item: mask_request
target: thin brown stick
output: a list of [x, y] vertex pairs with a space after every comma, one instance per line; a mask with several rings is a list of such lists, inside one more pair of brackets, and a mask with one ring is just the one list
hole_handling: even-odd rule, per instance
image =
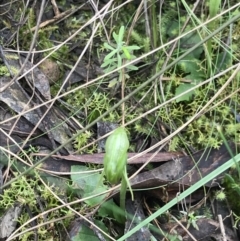
[[[92, 154], [72, 155], [65, 156], [57, 155], [52, 155], [52, 157], [66, 160], [80, 162], [98, 164], [103, 164], [103, 161], [104, 153], [95, 153], [97, 154]], [[183, 154], [179, 152], [162, 152], [155, 154], [155, 155], [151, 160], [150, 162], [163, 162], [171, 160], [175, 158], [180, 158], [178, 157], [183, 156]], [[134, 159], [131, 157], [133, 157], [140, 153], [128, 153], [128, 158], [132, 158], [132, 159], [128, 160], [127, 164], [139, 164], [144, 163], [154, 155], [154, 153], [147, 153], [140, 156]], [[33, 153], [32, 156], [47, 156], [47, 154], [39, 153]]]

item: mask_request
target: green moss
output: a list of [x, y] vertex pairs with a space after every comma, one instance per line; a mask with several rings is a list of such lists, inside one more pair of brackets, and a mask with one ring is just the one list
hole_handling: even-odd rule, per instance
[[0, 65], [0, 76], [10, 76], [10, 74], [7, 67], [2, 65]]
[[240, 195], [240, 180], [235, 169], [231, 169], [229, 174], [226, 174], [224, 180], [223, 185], [225, 189], [226, 196], [231, 208], [236, 215], [240, 216], [240, 201], [239, 203]]
[[[62, 191], [55, 187], [50, 187], [50, 190], [48, 189], [42, 184], [40, 182], [38, 178], [27, 178], [23, 176], [16, 181], [11, 184], [10, 188], [5, 189], [1, 197], [0, 204], [1, 212], [7, 211], [5, 210], [12, 207], [17, 203], [23, 206], [22, 212], [18, 219], [19, 226], [23, 225], [32, 218], [28, 215], [30, 214], [23, 208], [27, 205], [31, 212], [33, 216], [39, 214], [43, 212], [59, 206], [62, 203], [51, 193], [51, 189], [56, 195], [60, 196], [63, 195]], [[39, 240], [44, 241], [57, 236], [54, 226], [59, 225], [59, 222], [52, 222], [53, 227], [51, 228], [52, 232], [49, 232], [48, 225], [44, 225], [38, 228], [37, 232]], [[66, 208], [62, 208], [48, 213], [47, 220], [40, 216], [36, 221], [37, 224], [40, 224], [49, 220], [53, 220], [64, 216], [72, 213]], [[20, 240], [28, 240], [33, 239], [34, 231], [31, 231], [21, 235]], [[69, 217], [64, 219], [63, 224], [67, 226], [72, 218], [73, 217]], [[23, 231], [33, 226], [29, 224], [24, 227], [20, 230]]]

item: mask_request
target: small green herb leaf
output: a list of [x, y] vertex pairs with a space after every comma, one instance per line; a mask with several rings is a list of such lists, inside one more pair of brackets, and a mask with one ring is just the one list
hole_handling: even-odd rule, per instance
[[104, 62], [112, 58], [118, 51], [116, 48], [115, 50], [114, 50], [107, 55], [105, 56], [104, 61]]
[[103, 68], [109, 65], [111, 65], [111, 64], [116, 62], [117, 60], [117, 58], [111, 58], [113, 59], [109, 59], [105, 61], [104, 62], [101, 66]]
[[119, 31], [118, 39], [118, 43], [122, 43], [124, 35], [125, 28], [123, 27], [125, 26], [121, 26], [121, 27]]
[[133, 70], [138, 70], [138, 67], [137, 67], [133, 65], [129, 65], [125, 67], [128, 69]]
[[129, 51], [135, 50], [139, 50], [141, 47], [134, 45], [132, 46], [125, 46], [123, 47]]
[[[195, 86], [193, 84], [189, 84], [183, 83], [185, 84], [180, 84], [176, 89], [175, 96], [177, 96], [182, 93], [188, 90], [193, 87]], [[192, 97], [194, 93], [194, 91], [191, 91], [181, 96], [176, 99], [177, 102], [184, 101], [189, 101]]]
[[[99, 241], [99, 239], [91, 228], [83, 224], [83, 222], [78, 226], [80, 226], [79, 230], [77, 234], [70, 239], [73, 241]], [[94, 222], [97, 226], [103, 230], [103, 231], [108, 232], [106, 227], [104, 223], [103, 222], [98, 220], [94, 220]]]
[[131, 55], [127, 48], [123, 46], [122, 49], [124, 53], [126, 58], [130, 60], [131, 59]]
[[[85, 166], [75, 165], [71, 167], [71, 172], [81, 172], [81, 174], [71, 174], [71, 178], [75, 187], [77, 188], [77, 192], [80, 197], [82, 198], [91, 196], [102, 192], [107, 190], [107, 185], [106, 187], [103, 183], [102, 177], [99, 173], [93, 172], [95, 173], [88, 172], [86, 171], [91, 171], [90, 169]], [[88, 204], [88, 205], [93, 206], [102, 202], [103, 199], [105, 198], [106, 194], [105, 195], [101, 195], [84, 201]]]
[[110, 199], [102, 204], [100, 208], [99, 207], [98, 215], [102, 217], [108, 217], [113, 218], [118, 222], [124, 219], [124, 216], [125, 214], [122, 209], [118, 206], [116, 204], [113, 200], [114, 199]]
[[114, 86], [118, 83], [118, 81], [115, 77], [115, 79], [111, 80], [108, 85], [109, 89], [110, 88]]
[[107, 49], [114, 51], [116, 49], [114, 48], [110, 45], [108, 43], [104, 43], [104, 47]]
[[[100, 66], [105, 69], [104, 70], [105, 73], [108, 73], [113, 70], [119, 68], [123, 65], [123, 60], [130, 60], [135, 59], [135, 57], [132, 52], [134, 51], [132, 50], [137, 50], [141, 48], [136, 45], [130, 46], [126, 46], [124, 41], [123, 41], [125, 29], [123, 25], [119, 30], [118, 34], [115, 32], [113, 32], [113, 37], [116, 43], [109, 45], [108, 43], [104, 43], [104, 47], [109, 51], [110, 49], [110, 53], [107, 54], [104, 59], [104, 63]], [[127, 77], [127, 74], [124, 74], [124, 76], [123, 76], [123, 72], [120, 68], [118, 71], [119, 74], [118, 81], [122, 81], [123, 77], [128, 78]], [[126, 69], [134, 70], [138, 70], [138, 68], [132, 65], [130, 66], [126, 66]], [[115, 85], [115, 81], [109, 84], [111, 86]], [[124, 62], [127, 63], [127, 61]]]

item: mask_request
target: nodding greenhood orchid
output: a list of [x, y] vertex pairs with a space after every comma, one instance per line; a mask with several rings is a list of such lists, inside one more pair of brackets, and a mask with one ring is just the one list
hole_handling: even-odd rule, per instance
[[131, 194], [133, 201], [133, 194], [129, 180], [128, 180], [126, 164], [127, 164], [127, 153], [129, 146], [129, 142], [126, 131], [123, 127], [118, 127], [108, 138], [105, 145], [104, 166], [104, 172], [106, 176], [106, 179], [112, 184], [117, 184], [120, 180], [121, 178], [120, 199], [120, 206], [124, 211], [125, 209], [125, 203], [127, 187], [128, 187]]
[[124, 172], [127, 160], [127, 151], [129, 147], [129, 142], [125, 129], [122, 127], [118, 127], [108, 138], [105, 145], [104, 167], [104, 172], [108, 181], [112, 184], [117, 184], [123, 176], [123, 172]]

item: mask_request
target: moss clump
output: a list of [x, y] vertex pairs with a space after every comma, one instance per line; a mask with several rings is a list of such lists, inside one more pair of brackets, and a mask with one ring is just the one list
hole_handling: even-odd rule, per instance
[[[19, 204], [23, 207], [22, 212], [18, 219], [19, 226], [23, 225], [33, 217], [43, 212], [57, 207], [62, 204], [52, 193], [51, 191], [41, 184], [38, 178], [27, 178], [23, 176], [11, 184], [10, 188], [5, 189], [1, 196], [0, 205], [1, 209], [0, 210], [3, 213], [9, 208], [14, 206], [15, 204]], [[71, 215], [65, 218], [63, 222], [52, 222], [51, 229], [49, 225], [44, 225], [36, 229], [36, 231], [30, 231], [21, 235], [20, 240], [32, 240], [36, 232], [37, 232], [39, 240], [42, 241], [53, 239], [56, 240], [58, 228], [55, 228], [60, 225], [68, 226], [72, 218], [71, 213], [67, 208], [61, 208], [48, 213], [46, 220], [44, 216], [39, 216], [39, 218], [26, 226], [22, 227], [21, 231], [31, 228], [35, 225], [43, 223], [47, 221], [52, 220], [69, 215]], [[55, 187], [50, 188], [57, 196], [62, 196], [63, 194], [59, 188]]]

